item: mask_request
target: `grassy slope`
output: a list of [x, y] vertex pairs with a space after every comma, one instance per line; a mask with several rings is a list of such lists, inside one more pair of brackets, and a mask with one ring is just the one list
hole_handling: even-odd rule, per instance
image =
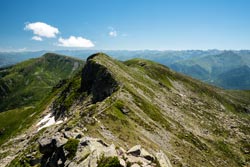
[[[95, 63], [100, 64], [108, 69], [116, 80], [120, 83], [120, 89], [111, 96], [100, 103], [92, 104], [88, 102], [88, 98], [84, 97], [81, 101], [75, 99], [75, 91], [70, 91], [66, 99], [58, 97], [60, 105], [67, 105], [67, 113], [74, 113], [67, 126], [73, 127], [79, 124], [87, 126], [89, 135], [102, 138], [117, 145], [130, 147], [136, 144], [140, 144], [147, 148], [155, 150], [161, 149], [167, 153], [173, 163], [177, 166], [187, 165], [194, 166], [242, 166], [249, 163], [248, 155], [243, 150], [249, 149], [249, 142], [250, 137], [248, 125], [250, 118], [249, 114], [245, 113], [244, 107], [250, 103], [248, 101], [243, 105], [239, 99], [241, 92], [234, 93], [230, 93], [218, 88], [203, 83], [170, 70], [164, 66], [153, 62], [140, 59], [133, 59], [123, 63], [115, 60], [103, 54], [100, 54], [88, 60]], [[76, 91], [80, 88], [80, 82], [78, 81], [73, 84]], [[96, 122], [91, 117], [97, 118], [100, 122]], [[244, 91], [242, 95], [249, 96]], [[112, 138], [106, 133], [111, 133]], [[108, 130], [102, 130], [104, 126]]]
[[[168, 153], [172, 161], [176, 161], [176, 166], [183, 164], [188, 164], [192, 166], [221, 166], [242, 166], [249, 163], [248, 155], [244, 154], [242, 150], [246, 149], [250, 146], [248, 142], [250, 133], [247, 129], [250, 118], [249, 114], [244, 113], [244, 107], [240, 104], [233, 98], [224, 98], [224, 94], [218, 93], [224, 91], [218, 88], [204, 84], [200, 82], [174, 72], [159, 64], [149, 61], [139, 59], [135, 59], [125, 62], [125, 65], [104, 55], [100, 55], [92, 59], [97, 63], [104, 65], [110, 70], [116, 79], [122, 83], [122, 88], [108, 99], [106, 99], [104, 104], [94, 104], [95, 111], [100, 111], [103, 105], [107, 106], [102, 113], [98, 112], [94, 115], [101, 120], [102, 124], [109, 129], [116, 138], [111, 142], [124, 143], [131, 145], [140, 143], [148, 147], [162, 149]], [[98, 128], [93, 128], [92, 134], [98, 134], [105, 138]], [[128, 114], [122, 114], [124, 109], [128, 111]]]
[[53, 98], [56, 94], [51, 93], [52, 88], [60, 81], [58, 80], [66, 79], [73, 75], [81, 69], [83, 62], [80, 60], [75, 59], [64, 56], [49, 53], [39, 58], [35, 59], [31, 59], [27, 61], [20, 63], [5, 70], [0, 71], [0, 73], [2, 76], [0, 80], [1, 86], [5, 88], [5, 93], [2, 92], [1, 99], [0, 107], [1, 111], [5, 111], [0, 113], [0, 145], [10, 137], [10, 136], [15, 134], [21, 130], [26, 128], [31, 123], [33, 118], [48, 105], [49, 99]]
[[27, 105], [33, 105], [40, 100], [50, 91], [52, 87], [56, 85], [59, 81], [68, 77], [74, 73], [82, 66], [83, 62], [79, 60], [67, 57], [48, 53], [50, 54], [46, 54], [40, 58], [35, 59], [31, 59], [27, 61], [20, 63], [5, 70], [1, 70], [0, 73], [1, 78], [0, 79], [1, 94], [0, 99], [0, 112], [8, 110]]
[[[249, 149], [250, 134], [249, 127], [250, 115], [244, 112], [244, 107], [249, 106], [249, 101], [243, 99], [243, 96], [249, 97], [249, 93], [245, 92], [227, 92], [223, 90], [203, 83], [172, 71], [164, 66], [153, 62], [140, 59], [134, 59], [123, 63], [115, 60], [103, 54], [100, 54], [89, 60], [106, 67], [113, 76], [120, 84], [119, 90], [114, 93], [103, 101], [93, 104], [89, 100], [85, 93], [79, 94], [80, 84], [80, 76], [78, 75], [70, 80], [62, 89], [61, 93], [54, 97], [56, 102], [54, 108], [57, 112], [63, 112], [67, 114], [68, 121], [64, 127], [86, 126], [88, 130], [85, 134], [94, 137], [100, 137], [106, 142], [111, 143], [128, 148], [136, 144], [140, 144], [149, 150], [163, 150], [169, 157], [174, 166], [183, 166], [187, 165], [192, 166], [240, 166], [249, 165], [249, 155], [244, 153], [244, 150]], [[46, 133], [54, 133], [53, 128], [49, 128]]]

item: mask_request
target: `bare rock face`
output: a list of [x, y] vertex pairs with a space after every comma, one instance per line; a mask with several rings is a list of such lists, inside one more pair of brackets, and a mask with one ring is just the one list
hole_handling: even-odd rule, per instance
[[103, 100], [109, 96], [118, 89], [118, 84], [108, 69], [104, 66], [93, 61], [92, 58], [98, 55], [99, 54], [96, 54], [89, 57], [86, 64], [83, 69], [82, 74], [81, 90], [93, 95], [93, 103], [98, 102]]
[[43, 155], [41, 159], [41, 167], [54, 166], [64, 166], [65, 160], [66, 162], [66, 157], [63, 149], [63, 145], [57, 140], [55, 139], [49, 139], [45, 138], [39, 141], [39, 150]]

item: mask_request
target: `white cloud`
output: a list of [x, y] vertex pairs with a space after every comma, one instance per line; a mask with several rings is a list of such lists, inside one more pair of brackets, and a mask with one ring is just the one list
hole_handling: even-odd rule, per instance
[[82, 37], [79, 37], [71, 36], [67, 39], [64, 39], [60, 37], [58, 40], [59, 44], [58, 42], [58, 46], [69, 47], [86, 47], [84, 48], [90, 47], [94, 47], [94, 43], [93, 45], [92, 41], [89, 40]]
[[108, 27], [109, 31], [108, 35], [111, 37], [117, 37], [118, 36], [118, 32], [112, 27], [110, 27], [112, 26]]
[[115, 30], [113, 30], [109, 32], [109, 36], [113, 37], [117, 37], [117, 31]]
[[21, 51], [26, 51], [28, 49], [26, 48], [21, 48], [17, 50], [19, 51], [23, 52]]
[[33, 31], [33, 33], [37, 36], [41, 37], [52, 38], [56, 37], [56, 34], [60, 33], [59, 32], [58, 28], [52, 26], [42, 22], [36, 22], [34, 23], [30, 23], [26, 24], [25, 28], [23, 29], [25, 30], [29, 30]]
[[37, 36], [34, 36], [30, 39], [38, 41], [42, 41], [43, 39], [41, 37]]

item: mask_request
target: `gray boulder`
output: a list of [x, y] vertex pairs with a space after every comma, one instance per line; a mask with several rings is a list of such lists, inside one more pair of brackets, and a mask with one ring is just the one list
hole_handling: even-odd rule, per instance
[[140, 156], [141, 152], [141, 145], [136, 145], [134, 146], [127, 151], [127, 154], [130, 154], [134, 156]]
[[133, 155], [134, 156], [139, 157], [139, 156], [144, 158], [150, 161], [153, 161], [155, 159], [153, 155], [152, 155], [143, 148], [142, 149], [141, 145], [137, 145], [135, 146], [134, 146], [127, 151], [127, 154]]
[[162, 167], [172, 167], [172, 166], [169, 159], [168, 158], [164, 153], [164, 152], [161, 151], [157, 153], [156, 156], [159, 162]]
[[149, 153], [144, 149], [142, 147], [141, 151], [140, 156], [150, 161], [153, 161], [155, 159], [154, 156]]

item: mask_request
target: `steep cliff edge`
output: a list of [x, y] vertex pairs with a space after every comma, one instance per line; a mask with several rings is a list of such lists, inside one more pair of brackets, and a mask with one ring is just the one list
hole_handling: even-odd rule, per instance
[[94, 60], [95, 56], [107, 56], [105, 55], [103, 55], [97, 54], [93, 55], [87, 59], [87, 62], [82, 71], [81, 90], [93, 95], [93, 103], [104, 100], [105, 98], [109, 96], [118, 89], [118, 84], [116, 80], [113, 77], [110, 71], [104, 66], [100, 64], [99, 64]]

